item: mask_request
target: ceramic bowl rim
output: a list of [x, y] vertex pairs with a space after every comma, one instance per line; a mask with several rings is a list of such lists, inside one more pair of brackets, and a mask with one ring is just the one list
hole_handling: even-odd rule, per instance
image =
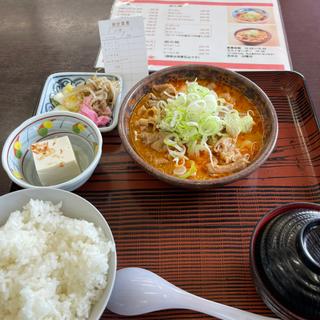
[[[262, 278], [258, 267], [256, 258], [257, 252], [255, 246], [257, 240], [260, 236], [265, 227], [268, 223], [279, 215], [284, 213], [290, 209], [303, 208], [314, 209], [320, 212], [320, 204], [315, 203], [303, 202], [291, 202], [276, 207], [270, 210], [261, 217], [256, 224], [253, 230], [250, 241], [249, 257], [250, 261], [250, 269], [252, 277], [254, 281], [255, 287], [260, 296], [265, 303], [277, 316], [282, 317], [285, 315], [279, 311], [285, 312], [290, 318], [289, 319], [306, 320], [300, 316], [299, 316], [280, 303], [266, 285], [264, 280]], [[275, 304], [277, 308], [274, 307]]]
[[[276, 112], [270, 100], [264, 91], [256, 84], [247, 78], [235, 72], [217, 67], [200, 64], [191, 64], [166, 68], [156, 72], [141, 80], [128, 92], [123, 101], [120, 109], [118, 131], [122, 142], [126, 150], [133, 159], [143, 168], [152, 175], [163, 181], [179, 186], [187, 188], [206, 188], [228, 184], [240, 179], [252, 173], [265, 162], [273, 150], [277, 141], [278, 133], [278, 120]], [[207, 180], [196, 180], [182, 179], [164, 173], [155, 168], [140, 157], [131, 145], [130, 138], [127, 137], [125, 128], [126, 128], [125, 114], [128, 107], [128, 103], [131, 97], [140, 86], [143, 86], [146, 81], [150, 82], [159, 76], [163, 76], [182, 69], [198, 70], [202, 68], [209, 68], [218, 72], [223, 72], [235, 77], [247, 85], [253, 87], [255, 91], [259, 93], [260, 97], [264, 101], [270, 112], [272, 120], [270, 136], [261, 153], [255, 160], [242, 170], [231, 175], [225, 177]]]
[[[93, 170], [98, 164], [100, 160], [102, 153], [102, 146], [103, 142], [101, 132], [92, 120], [83, 115], [67, 111], [53, 111], [49, 113], [45, 113], [33, 116], [29, 118], [20, 124], [17, 128], [12, 131], [5, 141], [2, 151], [1, 160], [2, 158], [2, 165], [7, 174], [12, 181], [18, 185], [24, 188], [51, 188], [62, 189], [74, 184], [82, 180], [87, 177], [88, 173]], [[9, 168], [7, 160], [7, 153], [14, 137], [16, 137], [17, 133], [22, 131], [29, 125], [33, 122], [40, 120], [44, 117], [47, 118], [48, 116], [53, 117], [59, 117], [67, 115], [71, 115], [76, 118], [89, 124], [95, 133], [97, 137], [98, 141], [97, 140], [98, 149], [92, 161], [87, 168], [75, 177], [69, 180], [59, 184], [48, 186], [37, 186], [30, 183], [24, 180], [16, 178], [12, 173]]]
[[[39, 187], [31, 189], [37, 191], [38, 188], [42, 192], [46, 191], [51, 192], [53, 191], [57, 193], [65, 194], [71, 197], [80, 202], [86, 203], [92, 210], [90, 215], [94, 215], [98, 216], [103, 224], [103, 228], [100, 222], [98, 226], [102, 229], [105, 234], [107, 234], [114, 247], [114, 252], [112, 256], [114, 267], [111, 274], [112, 278], [111, 279], [108, 277], [107, 283], [110, 287], [102, 307], [97, 318], [95, 319], [99, 319], [103, 313], [111, 296], [115, 282], [116, 275], [117, 269], [117, 255], [116, 244], [113, 235], [112, 231], [106, 219], [98, 209], [89, 201], [79, 195], [69, 191], [65, 190], [48, 187]], [[2, 195], [0, 198], [3, 199], [11, 197], [16, 194], [29, 193], [30, 189], [22, 189]], [[102, 297], [90, 307], [92, 308], [96, 304], [97, 304]]]

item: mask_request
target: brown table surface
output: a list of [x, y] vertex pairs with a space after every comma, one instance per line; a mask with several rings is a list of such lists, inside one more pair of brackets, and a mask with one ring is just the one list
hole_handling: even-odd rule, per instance
[[[52, 73], [62, 71], [88, 71], [92, 70], [99, 47], [99, 39], [97, 21], [108, 17], [112, 3], [110, 0], [93, 0], [89, 1], [70, 0], [66, 1], [62, 0], [49, 1], [43, 0], [28, 0], [22, 1], [0, 0], [0, 129], [0, 144], [1, 148], [8, 134], [23, 121], [31, 115], [37, 103], [42, 87], [47, 76]], [[320, 116], [320, 92], [319, 88], [320, 76], [320, 33], [315, 31], [320, 20], [320, 2], [312, 0], [280, 0], [294, 69], [300, 72], [305, 76], [311, 97]], [[1, 166], [0, 171], [0, 195], [9, 191], [9, 182]]]

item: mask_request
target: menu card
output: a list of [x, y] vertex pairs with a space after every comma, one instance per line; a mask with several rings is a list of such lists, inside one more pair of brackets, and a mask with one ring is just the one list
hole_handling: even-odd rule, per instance
[[101, 44], [102, 48], [103, 64], [106, 72], [117, 74], [123, 77], [123, 97], [131, 87], [144, 77], [148, 75], [147, 56], [145, 41], [143, 17], [127, 17], [109, 20], [99, 21], [99, 27]]
[[[144, 17], [149, 70], [156, 70], [169, 66], [190, 63], [203, 63], [227, 68], [235, 70], [291, 70], [291, 65], [278, 0], [232, 0], [228, 1], [200, 0], [187, 1], [183, 0], [116, 0], [113, 6], [111, 18], [139, 16]], [[96, 68], [103, 66], [101, 53], [97, 60]]]

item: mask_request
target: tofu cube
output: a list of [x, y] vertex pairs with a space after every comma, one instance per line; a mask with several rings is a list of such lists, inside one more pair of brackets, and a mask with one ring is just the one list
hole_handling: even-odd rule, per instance
[[81, 171], [76, 158], [70, 141], [68, 136], [63, 136], [39, 142], [31, 145], [31, 149], [37, 173], [40, 181], [43, 186], [47, 186], [59, 184], [67, 181], [75, 177], [81, 173]]

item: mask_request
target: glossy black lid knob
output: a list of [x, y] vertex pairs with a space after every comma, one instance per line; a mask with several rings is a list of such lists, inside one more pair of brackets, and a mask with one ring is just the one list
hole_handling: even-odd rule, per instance
[[320, 219], [312, 220], [308, 223], [302, 228], [298, 237], [298, 251], [305, 264], [316, 273], [320, 274]]

